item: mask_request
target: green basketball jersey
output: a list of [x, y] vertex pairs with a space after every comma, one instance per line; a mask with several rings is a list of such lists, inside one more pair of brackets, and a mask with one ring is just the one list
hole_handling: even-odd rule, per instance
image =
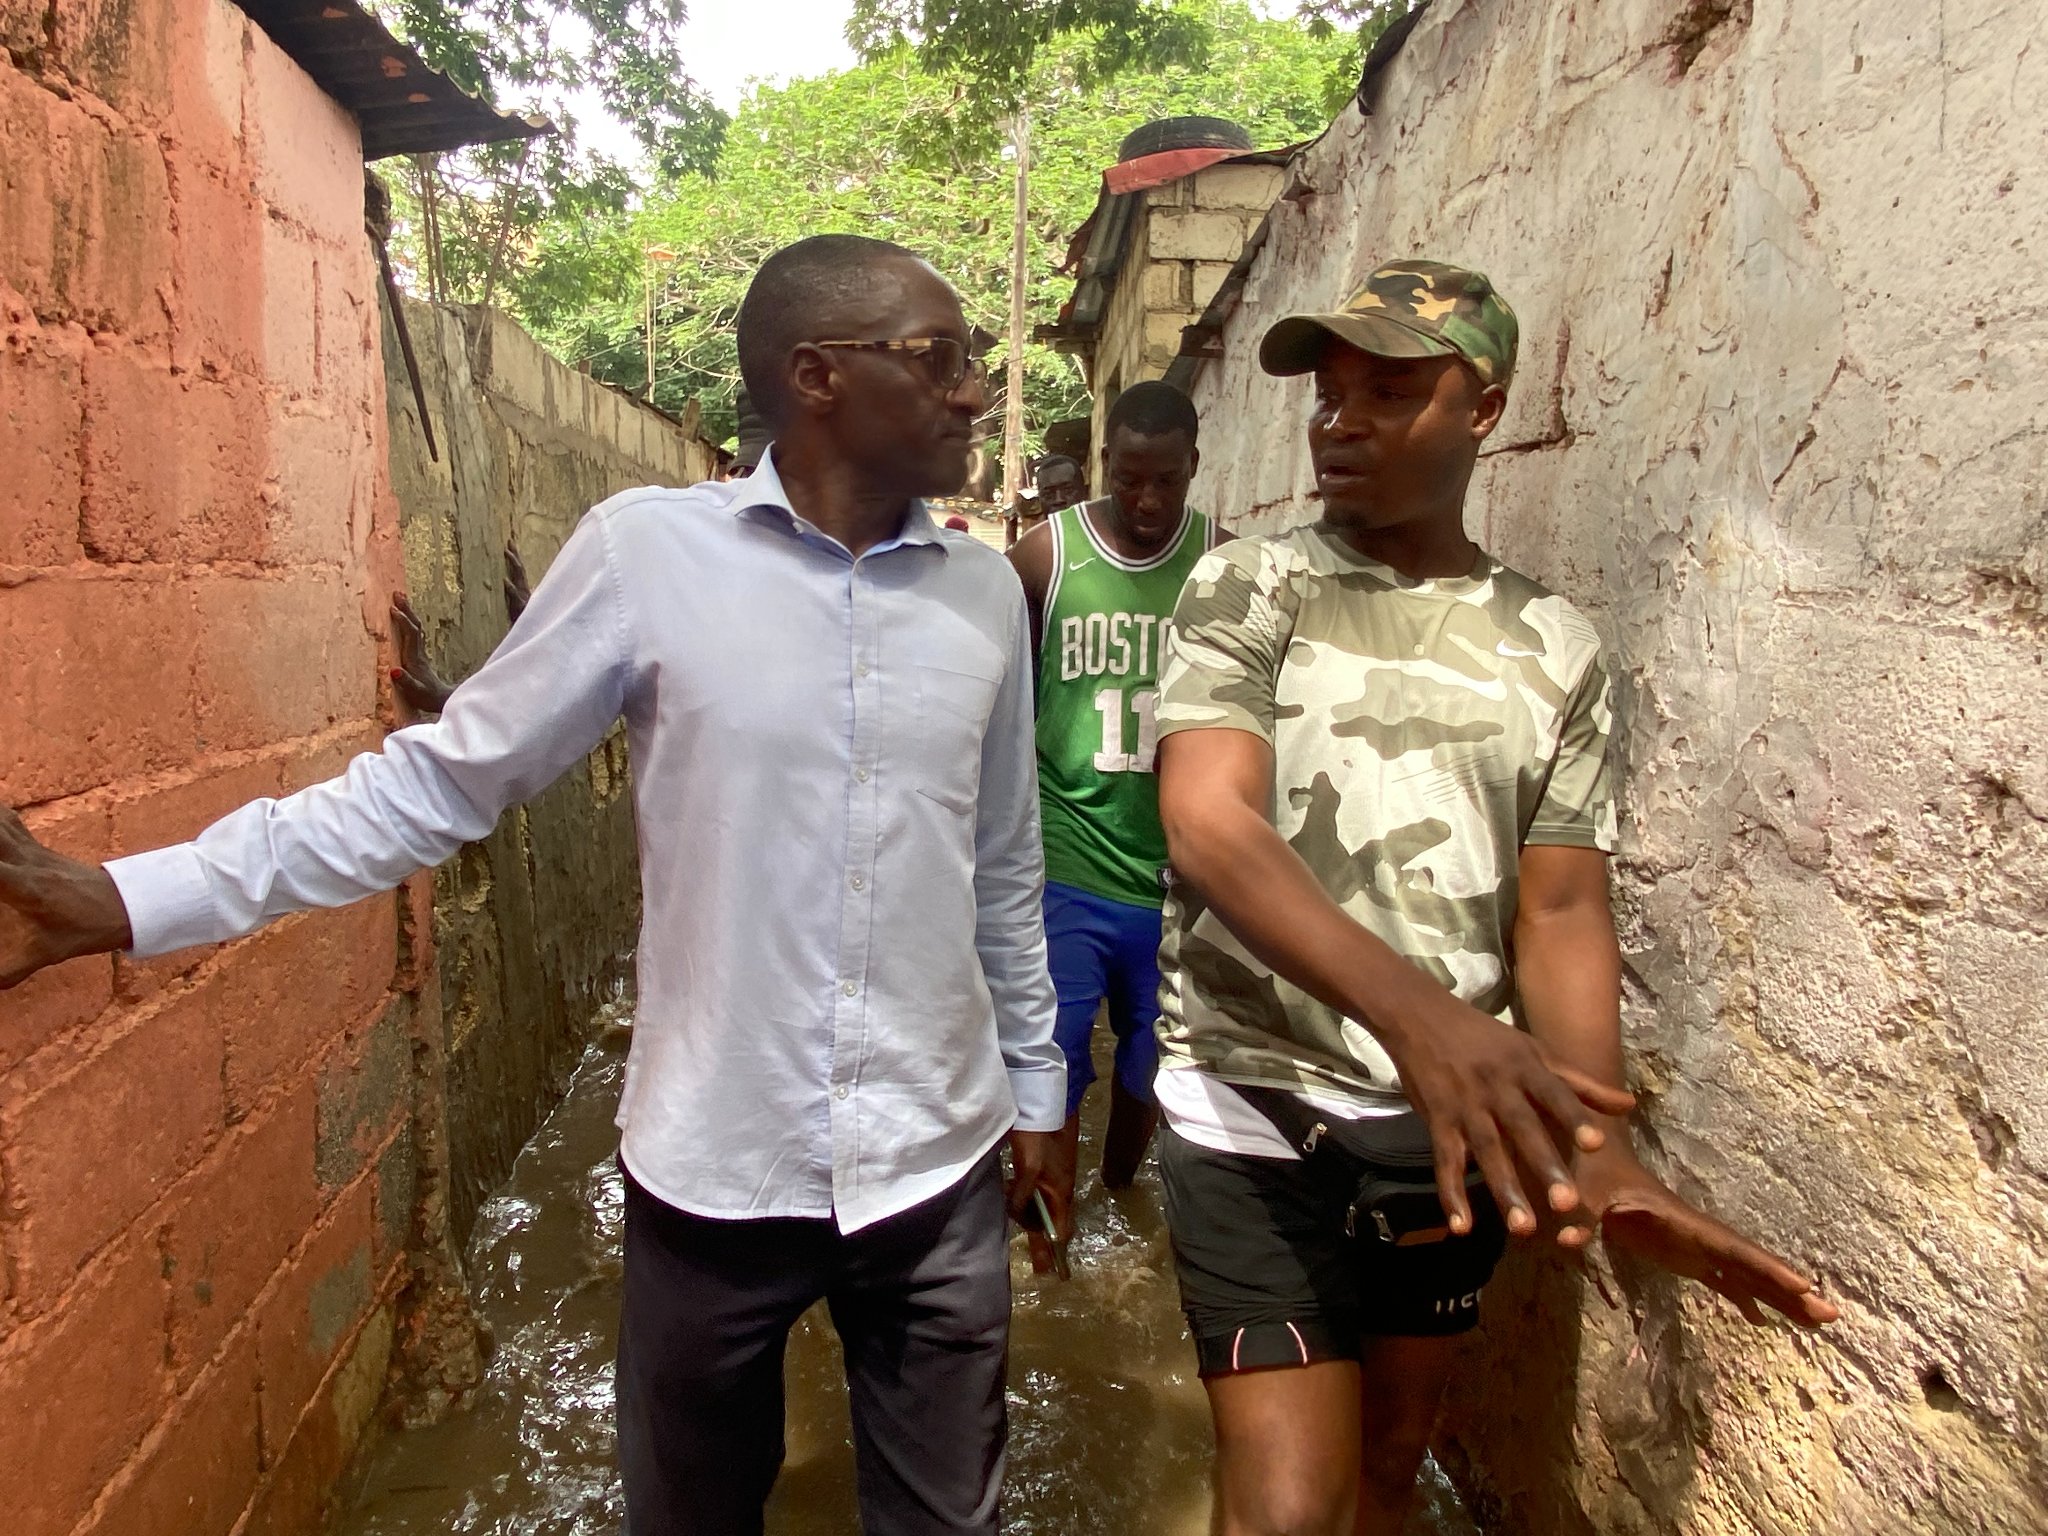
[[1189, 571], [1213, 540], [1209, 519], [1189, 510], [1178, 533], [1160, 555], [1141, 563], [1127, 562], [1096, 537], [1084, 506], [1060, 510], [1049, 522], [1054, 561], [1046, 599], [1038, 674], [1036, 737], [1047, 879], [1113, 900], [1158, 908], [1163, 902], [1162, 874], [1167, 857], [1154, 776], [1158, 671], [1164, 631]]

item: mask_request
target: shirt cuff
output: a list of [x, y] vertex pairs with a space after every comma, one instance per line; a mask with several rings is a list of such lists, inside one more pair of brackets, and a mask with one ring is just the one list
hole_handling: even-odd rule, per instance
[[132, 938], [130, 954], [144, 959], [234, 935], [225, 933], [199, 853], [191, 844], [181, 844], [107, 862], [105, 869], [114, 882], [127, 912]]
[[1008, 1075], [1017, 1107], [1014, 1129], [1038, 1132], [1056, 1131], [1063, 1127], [1066, 1119], [1066, 1069], [1064, 1063], [1043, 1066], [1010, 1069]]

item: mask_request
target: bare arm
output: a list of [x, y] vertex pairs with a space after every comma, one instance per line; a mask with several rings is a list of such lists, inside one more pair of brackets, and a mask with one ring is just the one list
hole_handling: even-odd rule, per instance
[[[1620, 1027], [1620, 955], [1609, 904], [1606, 855], [1594, 848], [1531, 845], [1520, 856], [1521, 889], [1514, 929], [1517, 986], [1530, 1030], [1552, 1060], [1599, 1082], [1620, 1086], [1624, 1080]], [[1604, 1240], [1674, 1272], [1703, 1282], [1733, 1301], [1752, 1322], [1761, 1322], [1760, 1302], [1811, 1328], [1835, 1319], [1837, 1309], [1815, 1292], [1814, 1282], [1753, 1242], [1684, 1201], [1636, 1161], [1626, 1121], [1608, 1118], [1604, 1146], [1579, 1153], [1574, 1170], [1591, 1216], [1599, 1222]], [[1584, 1244], [1587, 1227], [1568, 1224], [1558, 1236], [1568, 1248]]]
[[1049, 524], [1042, 524], [1023, 537], [1006, 552], [1024, 588], [1029, 619], [1034, 686], [1038, 659], [1042, 651], [1045, 602], [1050, 588], [1052, 574], [1053, 542]]
[[1516, 1163], [1544, 1185], [1553, 1211], [1575, 1210], [1580, 1198], [1562, 1148], [1596, 1149], [1604, 1137], [1596, 1113], [1626, 1114], [1630, 1097], [1547, 1058], [1530, 1040], [1465, 1004], [1343, 912], [1269, 821], [1274, 759], [1266, 740], [1243, 729], [1202, 729], [1172, 733], [1161, 743], [1159, 762], [1161, 810], [1175, 874], [1196, 888], [1251, 954], [1318, 1000], [1365, 1024], [1384, 1043], [1435, 1143], [1439, 1191], [1454, 1231], [1468, 1231], [1472, 1220], [1463, 1182], [1468, 1155], [1476, 1158], [1513, 1232], [1526, 1236], [1538, 1226]]
[[[1516, 981], [1530, 1031], [1555, 1059], [1599, 1082], [1622, 1087], [1624, 1079], [1620, 1034], [1620, 952], [1609, 905], [1606, 855], [1596, 848], [1533, 846], [1524, 849], [1519, 862], [1520, 891], [1513, 933]], [[1629, 1147], [1625, 1122], [1609, 1121], [1610, 1149]]]

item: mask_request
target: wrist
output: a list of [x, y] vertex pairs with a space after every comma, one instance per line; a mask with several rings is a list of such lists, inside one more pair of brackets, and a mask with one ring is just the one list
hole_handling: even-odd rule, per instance
[[1607, 1138], [1603, 1146], [1593, 1151], [1573, 1149], [1572, 1175], [1588, 1205], [1598, 1213], [1624, 1187], [1651, 1177], [1635, 1154], [1626, 1122], [1610, 1117], [1599, 1117]]
[[95, 864], [80, 867], [75, 876], [76, 894], [73, 930], [77, 940], [70, 957], [127, 950], [132, 944], [132, 928], [127, 908], [116, 883], [104, 865]]
[[1370, 956], [1356, 984], [1348, 989], [1351, 1005], [1346, 1012], [1373, 1033], [1390, 1053], [1398, 1056], [1407, 1047], [1441, 1034], [1440, 1019], [1444, 1005], [1462, 1006], [1457, 998], [1430, 976], [1406, 960], [1389, 952], [1386, 966], [1373, 966]]

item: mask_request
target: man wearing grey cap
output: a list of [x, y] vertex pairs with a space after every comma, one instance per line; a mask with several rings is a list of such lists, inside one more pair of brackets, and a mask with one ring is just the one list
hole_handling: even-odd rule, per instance
[[1269, 374], [1315, 378], [1308, 441], [1323, 511], [1316, 524], [1222, 546], [1196, 565], [1176, 609], [1161, 680], [1159, 794], [1173, 867], [1162, 941], [1161, 1163], [1182, 1294], [1215, 1418], [1220, 1532], [1399, 1532], [1453, 1355], [1510, 1233], [1581, 1247], [1593, 1232], [1724, 1293], [1755, 1322], [1765, 1304], [1810, 1327], [1836, 1315], [1807, 1278], [1670, 1192], [1630, 1152], [1619, 1030], [1620, 958], [1605, 883], [1617, 825], [1607, 752], [1612, 708], [1597, 633], [1568, 602], [1481, 552], [1463, 530], [1463, 503], [1480, 447], [1501, 419], [1516, 357], [1517, 321], [1483, 274], [1432, 261], [1382, 266], [1338, 312], [1284, 318], [1264, 338], [1260, 360]]

